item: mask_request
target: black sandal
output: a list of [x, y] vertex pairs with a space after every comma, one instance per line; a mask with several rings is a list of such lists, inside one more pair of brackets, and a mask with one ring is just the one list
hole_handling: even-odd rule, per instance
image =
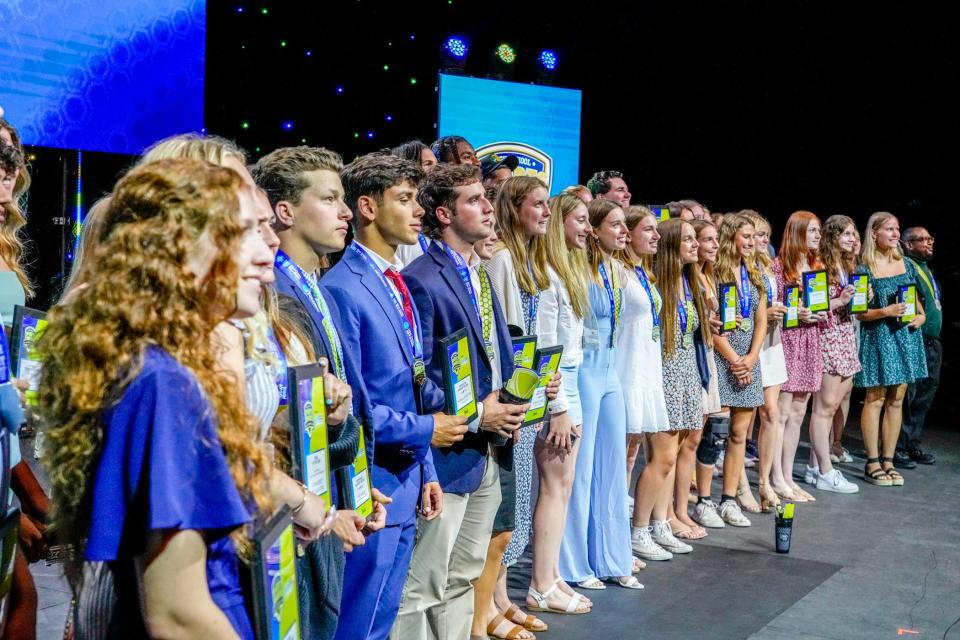
[[[864, 470], [864, 480], [869, 483], [879, 486], [893, 486], [893, 480], [880, 465], [881, 458], [868, 458]], [[868, 471], [869, 464], [877, 464], [878, 468], [872, 471]]]
[[883, 463], [890, 463], [890, 467], [886, 468], [881, 465], [883, 471], [891, 480], [893, 486], [904, 486], [904, 478], [893, 466], [893, 457], [881, 457], [878, 459]]

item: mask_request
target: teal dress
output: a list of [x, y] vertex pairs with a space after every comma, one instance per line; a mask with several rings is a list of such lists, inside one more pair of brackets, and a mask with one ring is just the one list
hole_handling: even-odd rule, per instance
[[0, 316], [6, 326], [11, 326], [13, 321], [14, 305], [25, 305], [25, 291], [15, 272], [11, 271], [0, 271]]
[[[927, 376], [927, 366], [921, 330], [909, 328], [894, 318], [883, 318], [869, 322], [861, 322], [859, 356], [863, 369], [854, 377], [854, 386], [864, 388], [908, 384]], [[874, 298], [869, 304], [870, 309], [878, 309], [896, 302], [899, 286], [909, 284], [919, 284], [915, 268], [910, 261], [905, 261], [906, 273], [892, 277], [875, 278], [867, 267], [861, 267], [861, 272], [868, 274], [874, 290]]]

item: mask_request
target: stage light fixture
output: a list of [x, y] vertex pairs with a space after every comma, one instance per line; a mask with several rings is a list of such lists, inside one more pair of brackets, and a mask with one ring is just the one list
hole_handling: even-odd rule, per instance
[[547, 71], [551, 72], [556, 70], [558, 62], [558, 57], [555, 51], [544, 49], [540, 54], [538, 58], [541, 68]]
[[505, 64], [510, 65], [514, 63], [517, 57], [515, 49], [509, 43], [502, 43], [495, 49], [495, 54], [498, 59]]
[[467, 56], [469, 49], [467, 42], [464, 38], [457, 36], [450, 36], [442, 43], [440, 52], [441, 62], [441, 67], [444, 72], [456, 74], [462, 74], [466, 64]]

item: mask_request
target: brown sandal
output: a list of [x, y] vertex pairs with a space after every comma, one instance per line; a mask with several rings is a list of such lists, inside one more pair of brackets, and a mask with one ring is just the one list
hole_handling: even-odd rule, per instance
[[[892, 486], [904, 486], [904, 477], [893, 467], [893, 458], [889, 457], [880, 457], [882, 471], [892, 480]], [[886, 463], [890, 463], [890, 468], [883, 466]]]
[[[509, 620], [502, 614], [497, 614], [487, 626], [487, 635], [491, 638], [495, 638], [499, 640], [520, 640], [519, 635], [525, 631], [524, 627]], [[513, 625], [505, 635], [498, 635], [495, 630], [504, 622], [507, 622]], [[535, 636], [528, 640], [535, 640]]]
[[[511, 604], [503, 614], [509, 621], [519, 625], [528, 631], [537, 632], [541, 632], [546, 631], [549, 627], [545, 622], [535, 616], [527, 614], [520, 610], [516, 604]], [[524, 617], [523, 622], [517, 622], [517, 614]]]

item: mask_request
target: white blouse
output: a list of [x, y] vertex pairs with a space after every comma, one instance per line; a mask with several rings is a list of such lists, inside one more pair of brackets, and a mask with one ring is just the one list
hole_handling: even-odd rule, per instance
[[[538, 342], [543, 346], [563, 345], [563, 351], [560, 362], [560, 367], [571, 368], [579, 367], [583, 359], [582, 339], [583, 335], [583, 319], [577, 317], [572, 306], [568, 290], [558, 274], [548, 266], [548, 274], [550, 281], [550, 288], [541, 293], [537, 321]], [[561, 389], [556, 399], [549, 404], [549, 413], [560, 413], [568, 410], [567, 400], [561, 380]]]

